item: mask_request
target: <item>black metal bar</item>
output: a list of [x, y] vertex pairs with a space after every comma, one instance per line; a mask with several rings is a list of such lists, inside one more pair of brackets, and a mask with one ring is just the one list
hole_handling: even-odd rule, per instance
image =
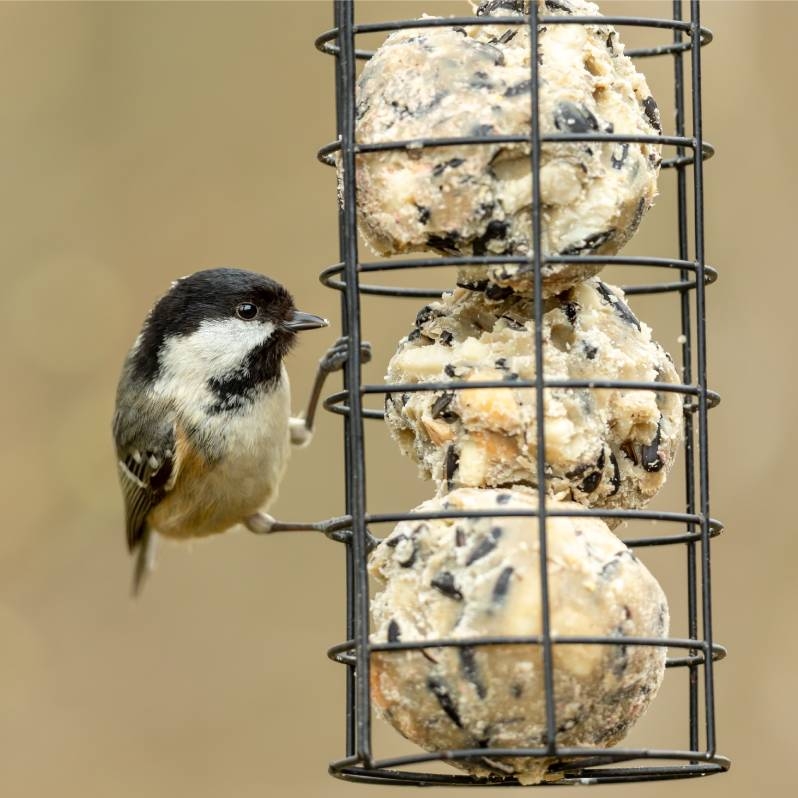
[[[363, 783], [390, 785], [484, 787], [517, 787], [521, 785], [514, 779], [480, 778], [436, 773], [394, 770], [397, 766], [446, 760], [445, 751], [435, 755], [424, 755], [417, 758], [406, 758], [380, 761], [371, 769], [359, 767], [346, 760], [334, 763], [329, 767], [330, 774], [341, 779]], [[641, 782], [693, 778], [725, 772], [731, 765], [727, 758], [718, 756], [697, 765], [665, 766], [641, 766], [633, 768], [605, 767], [594, 770], [589, 767], [581, 771], [578, 761], [559, 779], [545, 782], [541, 785], [546, 787]], [[687, 759], [690, 752], [629, 752], [624, 756], [620, 750], [615, 762], [629, 761], [635, 759]], [[513, 749], [515, 755], [529, 756], [529, 749]]]
[[[324, 402], [324, 408], [336, 414], [345, 415], [349, 414], [349, 407], [342, 400], [347, 395], [344, 391], [329, 396]], [[384, 411], [365, 407], [362, 411], [363, 418], [376, 419], [384, 419]], [[709, 402], [708, 409], [712, 409], [720, 404], [720, 397], [716, 392], [708, 391]], [[691, 402], [684, 402], [683, 409], [685, 414], [697, 412], [698, 405]], [[514, 383], [512, 387], [524, 387], [532, 385], [521, 381], [520, 383]], [[419, 384], [414, 384], [413, 390], [419, 390]], [[451, 389], [453, 384], [447, 384], [447, 389]], [[420, 390], [429, 390], [429, 387], [425, 387]], [[390, 393], [386, 390], [379, 393]], [[471, 385], [467, 387], [473, 388], [477, 386]], [[569, 384], [567, 387], [576, 387]], [[610, 387], [605, 385], [600, 387]], [[427, 382], [426, 386], [431, 385]]]
[[[452, 16], [454, 17], [395, 20], [381, 23], [370, 23], [353, 26], [354, 35], [372, 33], [390, 33], [398, 30], [471, 25], [520, 25], [525, 23], [524, 18], [517, 16], [500, 17]], [[538, 22], [543, 25], [574, 24], [606, 24], [620, 27], [624, 26], [690, 31], [690, 24], [672, 19], [662, 19], [618, 16], [575, 16], [538, 16]], [[331, 42], [339, 38], [339, 31], [337, 27], [320, 35], [315, 41], [316, 49], [328, 54], [336, 54], [339, 47]], [[627, 52], [630, 57], [648, 57], [669, 54], [675, 45], [670, 44], [659, 47], [638, 49]], [[700, 32], [701, 36], [701, 46], [709, 44], [713, 37], [710, 29], [702, 28]], [[355, 58], [368, 59], [373, 55], [373, 51], [365, 50], [355, 50]]]
[[355, 110], [354, 3], [350, 0], [336, 0], [339, 10], [340, 35], [339, 39], [340, 53], [339, 59], [342, 94], [346, 101], [341, 116], [341, 155], [344, 234], [341, 247], [348, 289], [345, 294], [348, 352], [345, 368], [350, 412], [349, 440], [351, 448], [351, 458], [346, 475], [351, 503], [352, 531], [351, 545], [354, 564], [354, 636], [358, 643], [354, 686], [355, 742], [355, 754], [368, 764], [371, 758], [371, 722], [369, 684], [369, 661], [367, 649], [369, 628], [369, 608], [368, 579], [365, 566], [368, 548], [365, 521], [365, 449], [362, 410], [360, 349], [361, 345], [360, 312], [357, 265], [358, 261], [355, 161]]
[[[730, 765], [718, 761], [702, 765], [639, 767], [629, 769], [609, 768], [571, 772], [556, 781], [545, 782], [542, 787], [603, 784], [616, 784], [632, 782], [647, 782], [694, 778], [725, 772]], [[340, 779], [364, 784], [430, 787], [437, 786], [462, 787], [519, 787], [519, 783], [513, 779], [501, 781], [422, 772], [402, 771], [386, 768], [367, 770], [350, 765], [345, 760], [341, 763], [335, 763], [328, 769], [331, 775]]]
[[538, 491], [538, 529], [541, 606], [541, 619], [546, 719], [546, 748], [552, 756], [556, 751], [556, 720], [548, 574], [545, 477], [546, 471], [545, 444], [545, 428], [543, 332], [542, 249], [542, 213], [540, 195], [540, 174], [541, 140], [539, 107], [538, 48], [538, 4], [533, 2], [529, 7], [530, 63], [530, 110], [531, 140], [530, 145], [532, 193], [532, 263], [534, 270], [534, 337], [536, 416], [536, 467], [543, 489]]
[[[707, 371], [705, 289], [702, 279], [704, 264], [703, 165], [699, 158], [694, 164], [693, 181], [695, 256], [698, 267], [698, 285], [695, 293], [697, 325], [696, 335], [697, 351], [697, 377], [702, 389], [698, 397], [699, 467], [701, 525], [702, 531], [701, 585], [702, 595], [702, 623], [706, 644], [712, 646], [711, 584], [709, 518], [710, 509], [709, 492]], [[691, 76], [693, 132], [697, 148], [703, 139], [701, 92], [700, 7], [698, 0], [691, 0]], [[714, 708], [714, 670], [711, 660], [704, 665], [704, 693], [707, 751], [711, 756], [716, 750]]]
[[[685, 509], [688, 514], [695, 513], [695, 474], [694, 425], [692, 415], [687, 414], [684, 421], [685, 489]], [[689, 258], [687, 199], [687, 180], [686, 165], [677, 166], [677, 198], [679, 258], [685, 261]], [[691, 540], [686, 546], [688, 635], [692, 638], [697, 637], [697, 595], [696, 544]], [[682, 377], [687, 383], [692, 383], [692, 337], [691, 300], [687, 291], [681, 293]], [[689, 748], [697, 751], [699, 743], [698, 692], [698, 663], [690, 665], [688, 675], [688, 704]], [[675, 111], [675, 129], [678, 136], [685, 136], [684, 61], [682, 49], [674, 54]], [[682, 20], [682, 0], [673, 0], [674, 19]], [[682, 43], [682, 31], [674, 30], [674, 43]], [[689, 273], [682, 268], [681, 275], [683, 280], [687, 279]], [[693, 533], [696, 525], [689, 523], [688, 532]], [[681, 156], [684, 152], [679, 148], [676, 155]]]
[[[370, 643], [369, 651], [422, 650], [430, 648], [495, 646], [493, 645], [542, 645], [542, 635], [492, 635], [475, 637], [428, 639], [417, 641], [398, 641], [382, 643]], [[701, 662], [708, 649], [703, 641], [697, 638], [673, 638], [594, 636], [587, 635], [575, 636], [554, 635], [550, 639], [554, 645], [582, 645], [591, 644], [618, 645], [620, 639], [627, 645], [641, 645], [651, 647], [667, 647], [701, 652]], [[349, 639], [329, 647], [327, 654], [330, 659], [341, 662], [351, 657], [356, 645], [354, 640]], [[712, 647], [712, 657], [715, 661], [723, 659], [727, 654], [726, 648], [715, 643]]]
[[[365, 23], [353, 25], [352, 30], [355, 35], [371, 33], [388, 33], [400, 30], [413, 30], [438, 27], [471, 26], [519, 26], [528, 23], [525, 17], [520, 15], [508, 16], [486, 16], [460, 15], [462, 16], [429, 17], [373, 23]], [[691, 31], [690, 23], [667, 18], [647, 18], [612, 15], [579, 15], [555, 16], [537, 15], [537, 23], [541, 25], [608, 25]], [[317, 45], [338, 37], [336, 31], [328, 31], [316, 39]], [[703, 31], [707, 38], [705, 44], [711, 41], [711, 33], [708, 29]]]
[[[435, 289], [426, 289], [408, 288], [360, 283], [358, 289], [361, 294], [400, 298], [404, 297], [409, 298], [439, 299], [445, 288]], [[630, 286], [620, 286], [627, 296], [636, 295], [647, 295], [672, 293], [692, 290], [696, 286], [693, 280], [685, 282], [681, 281]], [[326, 278], [321, 281], [329, 287], [339, 290], [345, 290], [346, 286], [345, 281]], [[713, 282], [707, 273], [707, 282]]]
[[[632, 295], [690, 291], [695, 288], [696, 278], [685, 277], [685, 273], [697, 273], [697, 264], [676, 258], [609, 255], [605, 256], [581, 255], [577, 256], [547, 256], [542, 259], [543, 264], [591, 264], [669, 269], [680, 270], [681, 279], [677, 281], [628, 286], [621, 286], [627, 295]], [[492, 256], [430, 257], [361, 263], [358, 267], [360, 273], [382, 272], [475, 265], [528, 264], [527, 256]], [[361, 294], [392, 296], [439, 298], [444, 289], [437, 290], [361, 284], [357, 287]], [[340, 263], [325, 268], [320, 275], [321, 282], [329, 287], [341, 290], [346, 290], [346, 280], [334, 278], [343, 272], [345, 266]], [[705, 264], [704, 275], [705, 284], [709, 285], [717, 280], [717, 270]]]
[[[392, 513], [371, 513], [366, 515], [367, 524], [394, 523], [405, 520], [418, 520], [476, 518], [484, 517], [499, 518], [503, 517], [518, 518], [528, 517], [535, 518], [542, 514], [539, 509], [530, 509], [496, 507], [483, 510], [432, 510]], [[652, 520], [679, 523], [698, 523], [701, 519], [701, 515], [643, 509], [613, 509], [582, 506], [578, 509], [549, 508], [546, 512], [546, 516], [573, 518], [590, 517]], [[715, 524], [716, 531], [724, 528], [718, 521], [710, 522]]]
[[[347, 756], [354, 756], [356, 734], [354, 705], [355, 673], [353, 665], [347, 668], [345, 686], [346, 705], [345, 728], [346, 752]], [[346, 577], [346, 634], [349, 639], [354, 635], [355, 617], [354, 594], [355, 596], [354, 558], [352, 546], [348, 544], [345, 549]], [[343, 74], [340, 52], [335, 53], [336, 137], [339, 141], [343, 134], [343, 117], [346, 104], [345, 89], [342, 78]], [[349, 473], [353, 457], [350, 432], [350, 421], [347, 413], [343, 428], [343, 441], [345, 473]], [[341, 258], [345, 258], [346, 222], [342, 207], [339, 207], [338, 216], [339, 249]], [[340, 305], [343, 336], [348, 334], [346, 306], [346, 298], [343, 293], [340, 298]], [[347, 514], [351, 514], [353, 503], [349, 479], [345, 485], [345, 504]], [[333, 7], [335, 28], [341, 27], [341, 5], [333, 3]], [[349, 384], [346, 370], [343, 370], [343, 388], [348, 394]]]
[[397, 383], [381, 385], [377, 384], [366, 384], [361, 387], [364, 394], [377, 394], [447, 390], [467, 390], [487, 388], [538, 388], [544, 389], [553, 388], [588, 388], [596, 390], [611, 390], [615, 389], [634, 390], [641, 390], [699, 396], [703, 389], [700, 385], [696, 386], [680, 384], [618, 380], [585, 380], [581, 379], [565, 380], [490, 380], [458, 381], [453, 379], [445, 382]]
[[[531, 142], [531, 138], [525, 135], [513, 134], [497, 135], [442, 137], [425, 137], [414, 139], [403, 139], [381, 142], [358, 142], [355, 147], [356, 154], [401, 150], [411, 150], [418, 151], [425, 148], [450, 147], [489, 144], [522, 144]], [[693, 138], [663, 135], [624, 134], [591, 132], [589, 133], [553, 133], [541, 135], [539, 141], [546, 143], [571, 143], [575, 142], [596, 143], [643, 143], [695, 149]], [[335, 160], [328, 157], [340, 150], [340, 142], [332, 142], [318, 150], [318, 156], [322, 163], [334, 166]], [[700, 149], [702, 155], [701, 160], [708, 160], [716, 153], [714, 148], [709, 142], [704, 142]], [[682, 155], [668, 164], [691, 164], [694, 160], [693, 156]]]
[[[483, 636], [467, 638], [446, 638], [416, 641], [389, 642], [369, 645], [369, 651], [389, 651], [422, 650], [431, 648], [474, 647], [497, 645], [533, 645], [545, 647], [547, 640], [550, 645], [608, 645], [617, 646], [621, 640], [624, 645], [651, 647], [669, 647], [693, 649], [697, 647], [704, 648], [703, 640], [693, 639], [640, 637], [617, 637], [593, 635], [568, 636], [552, 635], [546, 636], [541, 634], [520, 636], [506, 635]], [[719, 648], [717, 659], [725, 657], [725, 649]]]
[[[489, 256], [458, 256], [403, 259], [362, 263], [357, 266], [360, 273], [402, 269], [429, 268], [444, 266], [515, 264], [523, 265], [529, 262], [529, 256], [499, 255]], [[550, 255], [541, 257], [542, 265], [557, 264], [588, 264], [678, 269], [696, 273], [698, 269], [696, 264], [686, 259], [664, 258], [640, 256], [614, 255], [583, 255], [575, 256]], [[713, 279], [718, 277], [715, 271]], [[339, 268], [343, 265], [337, 264]]]
[[[646, 143], [685, 148], [691, 148], [691, 153], [664, 159], [661, 163], [661, 168], [668, 169], [683, 165], [691, 165], [694, 161], [692, 150], [692, 139], [658, 135], [635, 136], [619, 134], [548, 134], [540, 139], [545, 142], [627, 142]], [[529, 137], [521, 135], [496, 135], [486, 136], [427, 138], [360, 144], [356, 146], [356, 153], [404, 149], [417, 150], [427, 147], [450, 147], [459, 145], [478, 144], [528, 143]], [[317, 158], [322, 164], [335, 167], [336, 163], [333, 153], [340, 151], [340, 142], [335, 141], [321, 147], [317, 152]], [[708, 142], [704, 142], [700, 152], [702, 160], [709, 160], [715, 155], [715, 147]]]
[[[667, 657], [665, 661], [665, 668], [670, 669], [686, 667], [691, 668], [705, 663], [706, 659], [703, 653], [698, 653], [691, 649], [695, 652], [683, 657]], [[336, 662], [346, 665], [352, 668], [355, 666], [355, 657], [351, 654], [338, 652], [332, 653], [328, 652], [329, 658]], [[726, 650], [716, 645], [713, 649], [713, 659], [716, 661], [722, 659], [726, 656]], [[484, 640], [480, 644], [486, 644]], [[463, 644], [457, 643], [458, 647]]]
[[[642, 758], [681, 759], [691, 756], [693, 752], [668, 750], [651, 751], [647, 749], [607, 749], [564, 747], [558, 751], [563, 757], [600, 756], [604, 761], [608, 762]], [[386, 768], [399, 766], [406, 764], [425, 761], [466, 759], [485, 755], [485, 749], [471, 748], [423, 754], [416, 754], [383, 760], [374, 764]], [[494, 756], [520, 756], [545, 757], [550, 755], [548, 748], [519, 747], [515, 748], [508, 747], [491, 749]], [[700, 759], [711, 760], [715, 755], [703, 755]]]

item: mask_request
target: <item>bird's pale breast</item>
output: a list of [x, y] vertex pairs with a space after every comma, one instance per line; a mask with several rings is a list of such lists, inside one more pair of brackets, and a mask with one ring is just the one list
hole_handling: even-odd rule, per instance
[[210, 459], [192, 444], [191, 438], [183, 432], [178, 435], [176, 449], [180, 468], [174, 487], [149, 516], [149, 522], [162, 535], [176, 538], [199, 537], [222, 532], [260, 510], [265, 510], [276, 497], [278, 487], [286, 467], [290, 448], [289, 431], [290, 392], [287, 376], [283, 372], [283, 377], [273, 388], [235, 412], [205, 416], [200, 423], [210, 439], [219, 442], [219, 451]]

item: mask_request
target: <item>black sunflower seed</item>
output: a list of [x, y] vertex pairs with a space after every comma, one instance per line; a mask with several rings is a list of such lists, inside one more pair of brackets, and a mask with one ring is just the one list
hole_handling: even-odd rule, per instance
[[[628, 666], [628, 646], [624, 644], [615, 646], [616, 653], [615, 660], [612, 665], [612, 671], [614, 676], [618, 679], [622, 678]], [[616, 626], [611, 633], [612, 637], [624, 637], [624, 632], [622, 626]]]
[[514, 330], [525, 330], [525, 324], [521, 320], [509, 315], [505, 314], [500, 317], [505, 320], [507, 324], [507, 326]]
[[613, 489], [609, 496], [613, 496], [619, 492], [621, 480], [620, 477], [620, 470], [618, 461], [614, 453], [610, 453], [610, 459], [613, 469], [613, 473], [610, 478], [610, 482], [613, 487]]
[[418, 313], [415, 320], [415, 325], [418, 329], [425, 325], [430, 321], [443, 315], [440, 309], [426, 304]]
[[587, 494], [594, 492], [598, 487], [600, 483], [602, 475], [602, 472], [598, 471], [593, 471], [580, 483], [579, 488], [580, 491]]
[[566, 302], [563, 306], [564, 312], [569, 322], [573, 325], [575, 324], [580, 306], [575, 302]]
[[499, 604], [503, 602], [508, 592], [510, 584], [510, 580], [514, 571], [513, 566], [506, 566], [501, 572], [493, 588], [491, 597], [493, 604]]
[[609, 304], [620, 318], [629, 324], [641, 330], [640, 322], [627, 305], [622, 300], [609, 290], [609, 289], [602, 281], [596, 281], [596, 287], [603, 300]]
[[665, 464], [659, 454], [659, 449], [661, 442], [661, 426], [662, 418], [660, 417], [654, 438], [650, 443], [641, 447], [640, 457], [643, 468], [648, 472], [659, 472]]
[[557, 129], [571, 133], [586, 133], [590, 131], [598, 131], [599, 127], [598, 121], [593, 113], [583, 105], [580, 106], [568, 101], [564, 101], [558, 105], [554, 113], [554, 124]]
[[465, 564], [469, 566], [489, 553], [496, 548], [499, 539], [504, 531], [499, 527], [493, 527], [489, 536], [481, 540], [472, 550], [468, 555]]
[[464, 676], [474, 687], [479, 698], [483, 699], [486, 697], [487, 691], [481, 676], [478, 664], [476, 660], [474, 648], [469, 646], [463, 646], [458, 649], [458, 653], [462, 672]]
[[638, 465], [637, 453], [632, 442], [627, 440], [620, 447], [621, 452], [636, 466]]
[[505, 10], [518, 13], [524, 13], [523, 8], [523, 0], [484, 0], [478, 7], [476, 11], [476, 16], [482, 16], [491, 15], [497, 10]]
[[545, 6], [550, 10], [558, 10], [570, 15], [573, 13], [573, 7], [565, 0], [545, 0]]
[[602, 449], [595, 466], [595, 470], [586, 477], [582, 482], [579, 487], [580, 490], [585, 493], [591, 493], [596, 490], [602, 479], [605, 462], [605, 451]]
[[624, 142], [620, 144], [620, 155], [616, 158], [614, 151], [611, 155], [611, 167], [617, 170], [621, 170], [627, 158], [629, 147], [629, 142]]
[[454, 392], [450, 391], [446, 391], [436, 398], [431, 408], [431, 415], [433, 419], [450, 416], [455, 414], [448, 410], [454, 398]]
[[494, 42], [500, 44], [505, 44], [512, 40], [515, 36], [517, 34], [517, 30], [513, 29], [508, 29]]
[[473, 240], [473, 254], [477, 256], [485, 255], [487, 251], [487, 242], [494, 240], [502, 240], [506, 238], [508, 227], [507, 221], [493, 220], [488, 224], [484, 233]]
[[429, 676], [427, 680], [427, 686], [436, 698], [442, 710], [458, 728], [463, 728], [463, 724], [456, 706], [443, 681], [437, 677], [433, 676]]
[[511, 286], [501, 286], [494, 284], [490, 284], [485, 292], [485, 296], [490, 300], [499, 301], [505, 299], [514, 293]]
[[609, 240], [615, 233], [615, 229], [597, 233], [587, 237], [581, 244], [575, 244], [560, 251], [560, 255], [575, 255], [593, 252]]
[[488, 280], [484, 280], [473, 282], [462, 280], [458, 280], [456, 283], [458, 287], [477, 292], [484, 292], [489, 284]]
[[504, 93], [504, 97], [513, 97], [528, 93], [530, 92], [531, 86], [531, 80], [525, 80], [512, 86], [508, 87]]
[[449, 160], [438, 164], [434, 167], [432, 172], [433, 176], [439, 176], [448, 168], [456, 168], [464, 163], [465, 159], [461, 158], [453, 158]]
[[447, 451], [445, 467], [445, 476], [450, 490], [452, 487], [454, 474], [456, 473], [459, 465], [459, 456], [454, 445], [453, 444], [448, 447]]
[[432, 249], [447, 255], [459, 255], [458, 244], [458, 237], [456, 233], [450, 232], [443, 236], [437, 235], [428, 235], [426, 241], [428, 246]]
[[417, 545], [415, 541], [412, 542], [412, 549], [406, 560], [398, 561], [398, 565], [403, 568], [410, 568], [415, 564], [417, 556]]
[[463, 601], [463, 594], [456, 585], [453, 574], [447, 571], [442, 571], [431, 580], [431, 586], [436, 589], [444, 595], [457, 601]]
[[659, 111], [656, 103], [653, 97], [649, 96], [643, 100], [643, 106], [645, 114], [650, 124], [657, 132], [661, 133], [662, 130]]

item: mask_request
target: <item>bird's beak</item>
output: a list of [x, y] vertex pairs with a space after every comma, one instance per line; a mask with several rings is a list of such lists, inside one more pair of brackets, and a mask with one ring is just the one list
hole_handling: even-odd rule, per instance
[[294, 310], [290, 318], [281, 323], [283, 328], [295, 332], [299, 331], [319, 328], [328, 326], [329, 322], [325, 319], [316, 315], [296, 310]]

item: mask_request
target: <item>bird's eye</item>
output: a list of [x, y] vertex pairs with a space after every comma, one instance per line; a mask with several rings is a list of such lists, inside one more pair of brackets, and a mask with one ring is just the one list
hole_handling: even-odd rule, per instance
[[258, 312], [258, 309], [256, 305], [251, 303], [246, 302], [238, 305], [236, 309], [236, 314], [240, 319], [247, 320], [251, 320], [255, 318]]

